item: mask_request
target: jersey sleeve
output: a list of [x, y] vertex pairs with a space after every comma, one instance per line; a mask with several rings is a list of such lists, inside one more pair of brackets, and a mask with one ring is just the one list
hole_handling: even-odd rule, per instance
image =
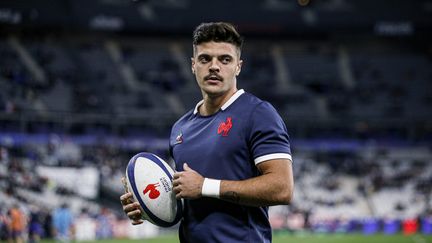
[[255, 164], [258, 164], [265, 161], [273, 159], [287, 159], [292, 160], [289, 136], [284, 122], [273, 106], [267, 102], [261, 102], [251, 114], [250, 144], [251, 150]]
[[171, 130], [169, 140], [169, 155], [172, 157], [170, 158], [174, 158], [173, 152], [173, 148], [175, 139], [175, 135], [176, 127], [177, 123], [175, 124], [174, 124]]

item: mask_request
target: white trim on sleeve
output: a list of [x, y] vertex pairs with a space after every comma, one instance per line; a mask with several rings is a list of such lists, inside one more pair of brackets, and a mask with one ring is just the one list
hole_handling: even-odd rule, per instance
[[290, 159], [288, 160], [292, 161], [292, 156], [290, 154], [284, 153], [272, 153], [274, 154], [269, 154], [258, 157], [254, 159], [255, 165], [256, 165], [262, 162], [273, 159]]

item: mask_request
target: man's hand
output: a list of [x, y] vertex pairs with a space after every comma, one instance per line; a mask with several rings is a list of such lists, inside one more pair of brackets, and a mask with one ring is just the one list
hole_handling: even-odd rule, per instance
[[173, 192], [176, 193], [176, 199], [184, 198], [191, 199], [196, 199], [201, 197], [202, 186], [204, 181], [204, 177], [197, 172], [191, 169], [185, 162], [183, 166], [184, 171], [180, 172], [176, 172], [173, 177]]
[[122, 182], [124, 186], [125, 190], [125, 194], [121, 195], [120, 200], [123, 207], [123, 210], [132, 222], [133, 225], [143, 224], [142, 215], [142, 211], [141, 207], [138, 202], [134, 202], [132, 193], [129, 192], [127, 188], [126, 181], [124, 177], [122, 177]]

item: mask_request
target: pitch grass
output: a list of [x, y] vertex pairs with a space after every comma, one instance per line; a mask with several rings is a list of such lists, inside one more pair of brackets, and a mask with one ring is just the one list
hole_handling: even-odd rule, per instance
[[[401, 234], [391, 235], [375, 234], [375, 235], [347, 234], [307, 234], [309, 233], [301, 234], [291, 234], [279, 233], [273, 235], [273, 243], [432, 243], [432, 235], [425, 235], [419, 234], [406, 236]], [[179, 243], [177, 235], [172, 234], [166, 235], [155, 238], [136, 240], [118, 239], [106, 240], [102, 240], [87, 242], [85, 243], [131, 243], [135, 242], [158, 243]], [[42, 243], [53, 243], [56, 241], [48, 240], [43, 240]]]

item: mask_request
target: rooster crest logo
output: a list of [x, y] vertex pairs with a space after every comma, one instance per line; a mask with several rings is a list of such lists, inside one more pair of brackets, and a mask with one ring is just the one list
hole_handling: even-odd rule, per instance
[[183, 142], [183, 135], [180, 131], [180, 134], [177, 136], [174, 144], [179, 144]]
[[228, 117], [225, 122], [221, 122], [218, 128], [218, 134], [222, 134], [223, 137], [228, 136], [228, 134], [233, 125], [232, 122], [232, 118], [230, 117]]
[[149, 193], [149, 198], [151, 199], [155, 199], [159, 197], [160, 196], [160, 192], [158, 191], [157, 187], [159, 187], [159, 183], [154, 183], [152, 184], [148, 184], [144, 190], [143, 192], [144, 196], [148, 191]]

